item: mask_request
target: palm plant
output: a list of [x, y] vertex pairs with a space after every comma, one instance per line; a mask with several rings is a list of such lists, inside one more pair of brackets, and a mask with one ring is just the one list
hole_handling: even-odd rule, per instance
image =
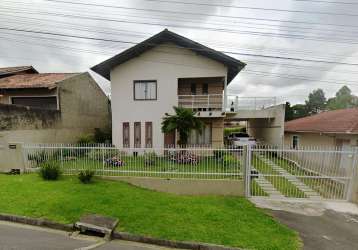
[[161, 127], [163, 133], [169, 133], [177, 131], [179, 135], [179, 139], [178, 144], [182, 146], [183, 145], [187, 145], [191, 130], [197, 130], [201, 134], [204, 124], [200, 119], [196, 117], [194, 112], [190, 109], [179, 107], [173, 107], [175, 114], [173, 115], [166, 113], [163, 119], [162, 124], [162, 129]]

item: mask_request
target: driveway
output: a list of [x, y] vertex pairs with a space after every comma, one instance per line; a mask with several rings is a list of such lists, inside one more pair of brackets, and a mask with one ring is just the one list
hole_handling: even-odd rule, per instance
[[131, 242], [121, 241], [113, 240], [115, 241], [106, 242], [101, 238], [79, 235], [72, 237], [69, 233], [61, 231], [48, 229], [37, 227], [0, 221], [0, 250], [72, 250], [79, 249], [87, 250], [91, 249], [108, 250], [113, 250], [117, 249], [126, 250], [149, 250], [160, 249], [164, 250], [169, 248], [163, 248], [156, 246]]
[[358, 207], [354, 204], [346, 202], [329, 202], [285, 201], [280, 200], [276, 201], [271, 201], [265, 200], [252, 200], [258, 206], [267, 209], [269, 213], [282, 223], [295, 230], [299, 233], [303, 243], [303, 250], [349, 250], [358, 249]]

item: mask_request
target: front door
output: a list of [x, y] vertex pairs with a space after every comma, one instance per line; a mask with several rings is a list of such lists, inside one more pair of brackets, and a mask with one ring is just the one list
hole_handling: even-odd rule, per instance
[[175, 132], [170, 132], [172, 133], [165, 133], [164, 136], [164, 147], [166, 148], [175, 147], [175, 141], [176, 135], [175, 137]]

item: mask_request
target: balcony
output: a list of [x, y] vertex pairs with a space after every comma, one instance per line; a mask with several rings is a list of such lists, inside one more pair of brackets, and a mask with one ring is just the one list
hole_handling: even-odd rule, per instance
[[276, 97], [242, 97], [231, 95], [227, 95], [226, 105], [224, 108], [224, 96], [221, 94], [212, 94], [210, 95], [178, 95], [179, 106], [182, 107], [191, 109], [196, 112], [218, 112], [222, 113], [223, 111], [235, 113], [241, 110], [261, 110], [277, 105]]
[[179, 95], [178, 98], [178, 103], [180, 107], [191, 109], [196, 112], [217, 111], [223, 112], [223, 95], [221, 94], [212, 94], [210, 95]]

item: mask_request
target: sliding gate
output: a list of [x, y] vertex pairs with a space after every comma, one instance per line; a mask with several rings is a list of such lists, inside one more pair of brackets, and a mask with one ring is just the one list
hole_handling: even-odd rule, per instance
[[346, 200], [350, 197], [352, 182], [357, 163], [357, 154], [355, 149], [342, 151], [337, 148], [331, 149], [310, 148], [300, 149], [281, 149], [264, 146], [261, 147], [249, 148], [247, 150], [245, 166], [247, 175], [246, 190], [248, 196], [260, 196], [272, 198], [302, 198], [316, 200], [323, 199]]

